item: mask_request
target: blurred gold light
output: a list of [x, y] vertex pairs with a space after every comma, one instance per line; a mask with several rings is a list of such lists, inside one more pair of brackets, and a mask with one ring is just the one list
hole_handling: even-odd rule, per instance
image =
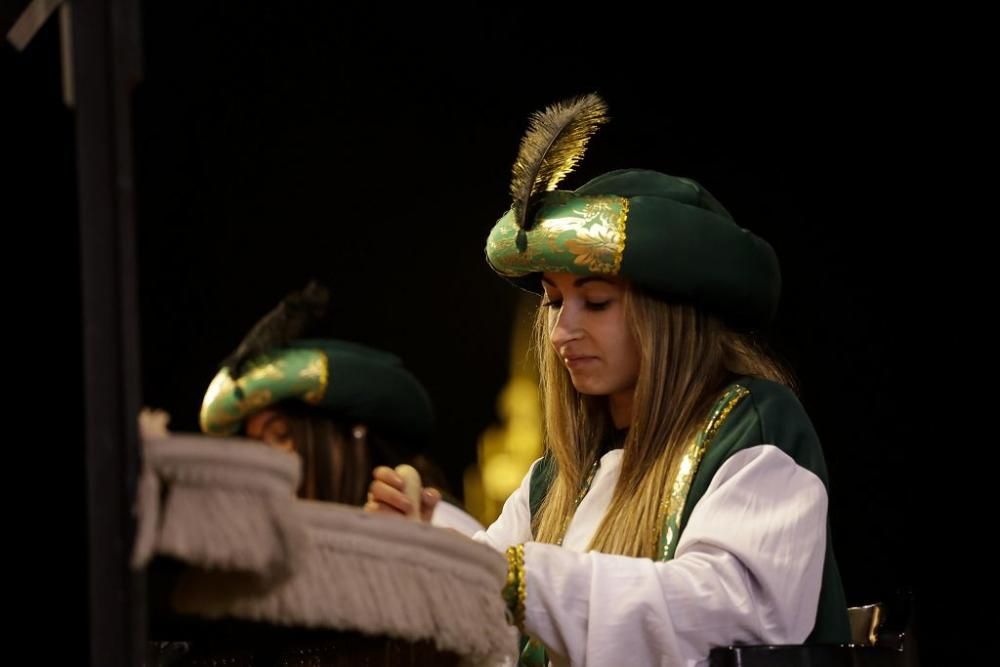
[[512, 337], [509, 380], [500, 393], [497, 404], [499, 424], [487, 428], [479, 438], [477, 463], [467, 469], [464, 478], [465, 505], [469, 511], [487, 526], [498, 517], [506, 498], [518, 487], [531, 465], [542, 454], [542, 416], [538, 390], [537, 368], [530, 356], [529, 344], [532, 324], [537, 305], [537, 299], [523, 294], [519, 302]]

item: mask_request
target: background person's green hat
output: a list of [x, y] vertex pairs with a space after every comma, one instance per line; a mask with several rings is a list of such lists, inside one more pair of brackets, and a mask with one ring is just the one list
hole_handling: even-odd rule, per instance
[[[200, 413], [200, 428], [209, 435], [231, 435], [240, 432], [246, 419], [264, 409], [283, 403], [297, 404], [338, 421], [365, 424], [374, 430], [410, 443], [421, 444], [431, 435], [434, 423], [432, 404], [423, 386], [395, 355], [356, 343], [342, 340], [298, 338], [308, 321], [325, 309], [326, 291], [311, 285], [304, 290], [290, 295], [256, 325], [234, 354], [225, 361], [205, 394]], [[310, 316], [298, 317], [302, 309], [309, 310]]]
[[496, 272], [520, 287], [541, 294], [540, 276], [544, 272], [565, 272], [583, 275], [603, 274], [620, 276], [668, 301], [690, 303], [711, 311], [734, 327], [749, 329], [765, 328], [775, 316], [782, 284], [777, 258], [769, 243], [736, 224], [729, 212], [703, 187], [693, 180], [647, 170], [627, 169], [601, 174], [574, 191], [556, 190], [558, 183], [575, 167], [593, 133], [607, 120], [605, 102], [595, 94], [551, 106], [533, 116], [513, 169], [511, 209], [494, 225], [486, 245], [487, 261]]

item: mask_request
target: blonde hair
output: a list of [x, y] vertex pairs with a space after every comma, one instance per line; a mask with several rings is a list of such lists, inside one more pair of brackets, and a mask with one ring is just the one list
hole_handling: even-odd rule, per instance
[[[686, 446], [697, 433], [724, 387], [736, 376], [753, 375], [793, 386], [791, 376], [750, 337], [730, 330], [717, 319], [690, 305], [666, 303], [629, 285], [624, 294], [623, 311], [641, 354], [630, 428], [625, 438], [621, 472], [608, 509], [589, 546], [600, 552], [654, 558], [662, 522], [659, 511]], [[584, 396], [574, 389], [568, 373], [550, 342], [546, 309], [540, 308], [535, 320], [535, 342], [545, 414], [546, 447], [554, 459], [557, 472], [533, 524], [537, 541], [559, 543], [575, 510], [576, 496], [613, 429], [605, 396]]]

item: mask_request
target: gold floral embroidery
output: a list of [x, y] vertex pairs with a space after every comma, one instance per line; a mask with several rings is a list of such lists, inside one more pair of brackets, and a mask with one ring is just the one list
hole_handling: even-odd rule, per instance
[[297, 398], [313, 404], [319, 404], [325, 395], [328, 382], [328, 357], [320, 350], [301, 348], [281, 350], [258, 357], [251, 362], [248, 369], [234, 383], [227, 369], [221, 369], [214, 379], [205, 395], [200, 414], [201, 429], [206, 433], [213, 435], [230, 435], [237, 432], [244, 419], [268, 406], [290, 398]]
[[536, 223], [527, 233], [527, 248], [523, 252], [518, 249], [516, 241], [519, 231], [512, 212], [504, 216], [496, 225], [487, 243], [487, 253], [493, 267], [504, 276], [514, 277], [548, 271], [617, 275], [620, 270], [625, 245], [628, 201], [618, 196], [603, 195], [599, 196], [556, 199], [554, 204], [543, 206], [536, 219]]
[[670, 491], [663, 500], [660, 508], [657, 533], [653, 535], [654, 542], [658, 541], [657, 555], [662, 560], [669, 560], [673, 555], [679, 535], [680, 518], [685, 506], [690, 487], [702, 459], [718, 431], [736, 405], [751, 392], [741, 385], [734, 385], [716, 404], [704, 428], [689, 446], [680, 463]]

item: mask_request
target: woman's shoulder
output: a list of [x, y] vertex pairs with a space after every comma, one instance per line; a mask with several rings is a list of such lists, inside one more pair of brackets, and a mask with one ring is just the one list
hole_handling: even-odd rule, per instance
[[759, 446], [773, 446], [786, 453], [799, 464], [826, 478], [826, 467], [819, 437], [803, 403], [793, 389], [783, 384], [762, 378], [745, 376], [737, 379], [727, 387], [714, 410], [713, 418], [722, 422], [715, 425], [714, 444], [716, 450], [725, 449], [730, 455], [744, 449]]
[[800, 437], [816, 437], [814, 427], [805, 407], [796, 393], [792, 388], [784, 384], [763, 378], [746, 376], [736, 380], [731, 386], [744, 388], [749, 415], [757, 422], [761, 439], [765, 442], [779, 440], [795, 433]]

